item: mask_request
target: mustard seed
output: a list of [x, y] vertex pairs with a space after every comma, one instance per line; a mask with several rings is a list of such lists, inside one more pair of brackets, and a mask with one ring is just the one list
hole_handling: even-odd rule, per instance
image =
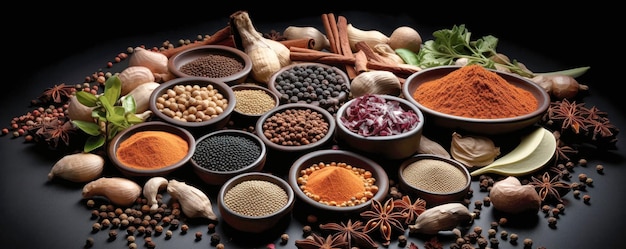
[[195, 235], [195, 239], [197, 240], [201, 240], [202, 239], [202, 235], [204, 235], [200, 232], [196, 232]]
[[166, 239], [170, 239], [172, 237], [173, 233], [171, 230], [167, 230], [165, 233], [165, 237]]
[[189, 226], [187, 224], [183, 224], [182, 226], [181, 224], [180, 230], [181, 228], [181, 232], [185, 233], [186, 232], [189, 230]]
[[596, 165], [596, 170], [599, 174], [603, 174], [604, 172], [604, 166], [600, 164]]
[[557, 218], [553, 217], [548, 217], [547, 222], [548, 220], [548, 225], [551, 227], [555, 227], [557, 223]]
[[129, 249], [137, 249], [138, 247], [139, 246], [135, 243], [130, 243], [128, 246]]
[[285, 233], [283, 233], [280, 238], [281, 238], [281, 244], [285, 244], [287, 243], [289, 239], [289, 235]]
[[504, 230], [500, 232], [500, 238], [504, 240], [508, 239], [508, 232]]
[[109, 240], [111, 240], [111, 241], [116, 239], [118, 234], [117, 231], [118, 230], [113, 229], [109, 231], [108, 236]]
[[532, 246], [533, 243], [532, 239], [528, 238], [525, 238], [523, 241], [523, 243], [525, 247]]
[[516, 243], [519, 237], [518, 236], [516, 233], [512, 233], [509, 238], [510, 238], [510, 242], [512, 243]]
[[588, 204], [589, 203], [591, 198], [590, 195], [586, 194], [584, 196], [583, 194], [583, 199], [584, 203]]
[[131, 235], [130, 235], [126, 237], [127, 242], [130, 244], [130, 243], [134, 243], [136, 240], [135, 236]]
[[215, 232], [216, 225], [213, 223], [211, 223], [207, 225], [207, 227], [208, 233], [212, 233]]
[[95, 232], [93, 233], [100, 231], [102, 229], [102, 225], [99, 223], [97, 222], [93, 224], [92, 227], [92, 232]]

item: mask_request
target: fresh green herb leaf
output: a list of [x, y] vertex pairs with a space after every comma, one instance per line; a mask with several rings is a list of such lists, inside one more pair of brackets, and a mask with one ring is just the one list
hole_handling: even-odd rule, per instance
[[77, 91], [76, 93], [76, 97], [79, 102], [84, 105], [88, 107], [96, 107], [98, 104], [98, 100], [96, 96], [95, 95], [88, 92], [81, 91]]
[[80, 120], [72, 120], [71, 122], [84, 132], [89, 135], [93, 136], [97, 136], [101, 133], [99, 125], [93, 122], [89, 122]]

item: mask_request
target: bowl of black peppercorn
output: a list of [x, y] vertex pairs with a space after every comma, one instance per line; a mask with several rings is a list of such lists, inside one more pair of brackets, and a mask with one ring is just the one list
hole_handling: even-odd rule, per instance
[[246, 80], [252, 69], [252, 61], [246, 53], [236, 48], [223, 45], [204, 45], [184, 50], [177, 53], [168, 59], [168, 70], [177, 77], [205, 77], [212, 80], [224, 82], [228, 85], [234, 85], [242, 83]]
[[267, 152], [265, 144], [254, 134], [247, 131], [232, 129], [222, 129], [205, 135], [197, 139], [194, 153], [191, 158], [190, 162], [195, 173], [206, 183], [212, 185], [220, 185], [234, 177], [244, 173], [261, 171], [265, 165]]

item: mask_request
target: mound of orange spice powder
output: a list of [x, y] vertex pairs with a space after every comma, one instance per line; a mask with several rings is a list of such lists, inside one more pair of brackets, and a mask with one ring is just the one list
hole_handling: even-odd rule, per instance
[[299, 179], [299, 183], [302, 190], [307, 196], [321, 203], [332, 206], [354, 206], [365, 202], [372, 198], [379, 188], [374, 184], [376, 180], [369, 171], [341, 162], [332, 162], [330, 163], [319, 163], [301, 171]]
[[538, 100], [533, 96], [531, 92], [513, 85], [508, 82], [496, 73], [488, 70], [481, 65], [471, 64], [460, 68], [441, 78], [424, 83], [417, 87], [412, 96], [415, 100], [424, 106], [436, 111], [452, 115], [471, 118], [486, 119], [491, 119], [515, 117], [527, 114], [532, 112], [538, 108]]
[[132, 135], [122, 142], [120, 144], [116, 152], [116, 155], [119, 161], [130, 167], [142, 169], [153, 169], [165, 167], [173, 164], [181, 160], [187, 155], [189, 147], [187, 142], [179, 136], [165, 131], [141, 131]]

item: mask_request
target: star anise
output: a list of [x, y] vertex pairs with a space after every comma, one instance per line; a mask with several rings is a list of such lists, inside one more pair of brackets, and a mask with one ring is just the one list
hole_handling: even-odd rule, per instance
[[585, 122], [586, 118], [584, 114], [581, 110], [581, 107], [583, 107], [584, 103], [577, 104], [576, 101], [571, 102], [567, 99], [563, 99], [562, 101], [551, 102], [548, 114], [550, 119], [557, 122], [561, 123], [561, 127], [560, 127], [562, 131], [569, 129], [573, 130], [576, 134], [580, 133], [580, 130], [587, 130], [587, 126]]
[[616, 128], [608, 119], [604, 118], [599, 118], [597, 119], [587, 119], [587, 121], [590, 125], [592, 133], [592, 140], [596, 140], [598, 138], [598, 134], [601, 137], [610, 137], [614, 135], [614, 130], [615, 132]]
[[344, 248], [347, 244], [347, 242], [342, 240], [343, 239], [339, 236], [328, 235], [326, 238], [314, 233], [308, 237], [304, 239], [296, 240], [294, 245], [300, 249], [340, 249]]
[[554, 135], [556, 139], [557, 145], [555, 152], [555, 163], [558, 163], [562, 161], [569, 161], [570, 159], [570, 155], [574, 155], [578, 153], [578, 151], [572, 147], [563, 142], [560, 138], [560, 132], [558, 131], [554, 131], [553, 134]]
[[76, 89], [74, 86], [68, 86], [63, 83], [59, 85], [56, 85], [45, 90], [39, 98], [41, 101], [46, 103], [51, 101], [58, 104], [66, 102]]
[[51, 148], [57, 148], [59, 145], [59, 141], [63, 142], [66, 147], [70, 144], [69, 137], [70, 139], [70, 134], [76, 130], [71, 123], [71, 122], [59, 119], [60, 118], [51, 118], [49, 119], [44, 119], [40, 125], [35, 128], [36, 129], [35, 133], [36, 137], [42, 141], [46, 142]]
[[531, 175], [531, 182], [528, 183], [536, 188], [539, 194], [542, 201], [545, 201], [549, 198], [553, 198], [559, 202], [563, 202], [561, 196], [571, 190], [571, 186], [567, 183], [562, 181], [559, 176], [552, 177], [548, 172], [544, 172], [541, 179]]
[[404, 231], [403, 223], [400, 221], [405, 218], [404, 214], [398, 211], [394, 212], [394, 202], [393, 198], [389, 198], [383, 206], [379, 201], [374, 199], [372, 200], [371, 209], [360, 213], [361, 217], [367, 219], [365, 226], [363, 229], [365, 233], [369, 233], [375, 229], [379, 229], [381, 235], [385, 241], [382, 245], [386, 246], [390, 244], [391, 236], [394, 228], [399, 231]]
[[353, 240], [360, 248], [378, 248], [378, 245], [367, 233], [363, 232], [364, 225], [361, 221], [357, 221], [353, 222], [350, 218], [347, 223], [342, 222], [340, 223], [333, 223], [321, 224], [320, 228], [324, 230], [329, 230], [337, 232], [335, 235], [341, 238], [348, 243], [348, 248], [353, 248], [352, 245]]
[[418, 198], [413, 203], [408, 195], [404, 195], [402, 198], [394, 200], [394, 204], [397, 209], [405, 216], [405, 224], [410, 224], [414, 222], [420, 214], [424, 212], [426, 208], [426, 201], [422, 199]]

